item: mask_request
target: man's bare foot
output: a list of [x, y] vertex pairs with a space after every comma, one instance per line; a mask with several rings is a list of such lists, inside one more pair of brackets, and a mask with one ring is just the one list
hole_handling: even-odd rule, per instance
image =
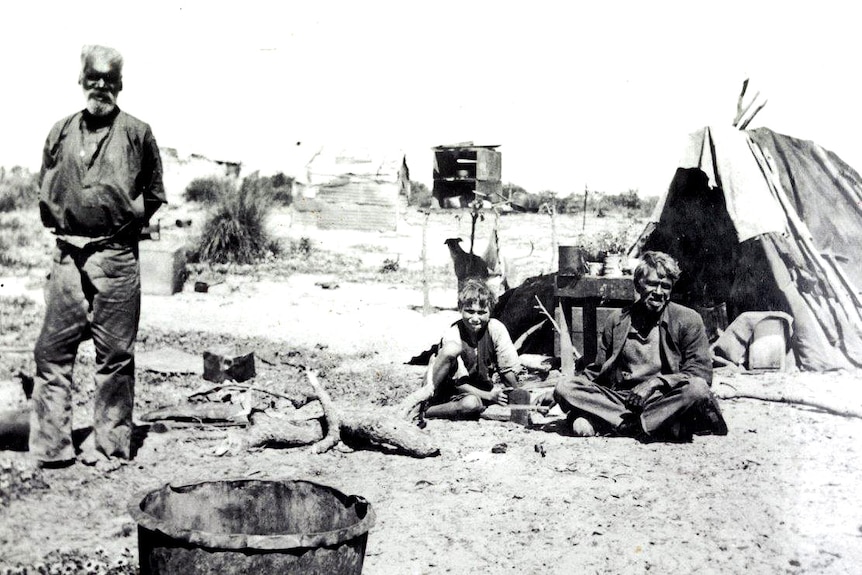
[[597, 435], [594, 427], [590, 421], [583, 417], [576, 417], [572, 423], [572, 434], [577, 437], [593, 437]]
[[113, 471], [125, 465], [127, 461], [123, 459], [111, 457], [108, 456], [96, 447], [92, 433], [81, 445], [81, 451], [78, 457], [80, 462], [87, 466], [95, 467], [99, 472], [108, 472]]

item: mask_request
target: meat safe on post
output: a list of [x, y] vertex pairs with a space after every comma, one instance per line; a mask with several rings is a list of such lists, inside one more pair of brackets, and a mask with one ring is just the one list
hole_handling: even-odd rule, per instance
[[459, 200], [460, 205], [464, 206], [475, 199], [477, 195], [483, 199], [494, 201], [501, 199], [498, 194], [502, 194], [501, 171], [501, 153], [496, 151], [497, 145], [475, 146], [470, 142], [462, 145], [438, 146], [434, 148], [433, 194], [442, 208], [448, 205], [452, 198]]

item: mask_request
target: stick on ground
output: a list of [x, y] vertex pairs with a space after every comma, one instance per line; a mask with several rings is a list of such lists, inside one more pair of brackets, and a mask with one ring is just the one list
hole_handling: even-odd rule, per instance
[[312, 445], [310, 449], [314, 453], [324, 453], [333, 447], [340, 441], [341, 419], [341, 415], [338, 409], [334, 405], [328, 393], [319, 381], [315, 373], [308, 369], [306, 372], [307, 379], [317, 395], [323, 409], [323, 413], [327, 426], [326, 435], [318, 442]]
[[857, 410], [845, 409], [836, 408], [822, 403], [791, 397], [759, 395], [760, 394], [740, 393], [733, 392], [731, 393], [716, 393], [717, 397], [722, 400], [739, 399], [748, 399], [808, 407], [820, 410], [826, 413], [839, 416], [862, 419], [862, 413]]

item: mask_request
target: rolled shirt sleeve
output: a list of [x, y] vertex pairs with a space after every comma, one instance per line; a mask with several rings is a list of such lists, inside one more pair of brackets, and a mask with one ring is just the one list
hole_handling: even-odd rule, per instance
[[498, 320], [493, 318], [489, 321], [488, 328], [494, 345], [497, 363], [497, 368], [500, 373], [512, 372], [516, 372], [521, 369], [520, 360], [509, 333], [505, 326]]

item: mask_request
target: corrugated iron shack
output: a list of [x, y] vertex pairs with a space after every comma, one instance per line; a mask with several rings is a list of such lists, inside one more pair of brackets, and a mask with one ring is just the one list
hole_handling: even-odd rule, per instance
[[351, 149], [322, 149], [306, 164], [306, 183], [294, 200], [297, 222], [323, 229], [347, 229], [371, 231], [396, 231], [399, 214], [406, 210], [406, 200], [409, 189], [409, 172], [404, 153], [399, 150], [381, 152]]

